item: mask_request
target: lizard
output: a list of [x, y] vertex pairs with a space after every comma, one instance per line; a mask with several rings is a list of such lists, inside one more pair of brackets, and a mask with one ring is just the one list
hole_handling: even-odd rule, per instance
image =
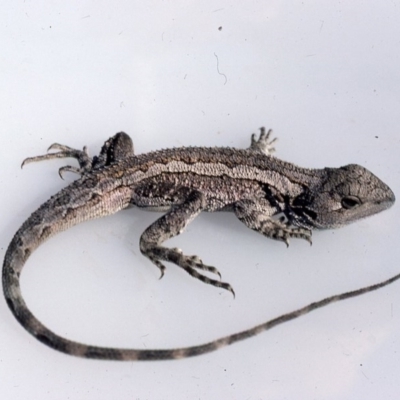
[[86, 148], [78, 150], [56, 143], [50, 146], [46, 155], [27, 158], [22, 164], [58, 158], [75, 158], [80, 167], [67, 165], [59, 169], [60, 177], [67, 171], [77, 173], [80, 177], [53, 196], [33, 213], [22, 225], [13, 238], [5, 254], [2, 277], [4, 295], [11, 312], [23, 327], [37, 339], [49, 347], [67, 354], [92, 359], [121, 360], [156, 360], [177, 359], [203, 354], [252, 336], [329, 304], [372, 291], [389, 284], [400, 278], [400, 274], [377, 284], [326, 298], [270, 320], [252, 328], [201, 345], [172, 349], [129, 349], [98, 347], [75, 342], [57, 335], [39, 321], [28, 308], [22, 296], [19, 279], [23, 266], [34, 250], [48, 238], [81, 222], [115, 213], [130, 206], [165, 212], [162, 216], [149, 226], [140, 236], [140, 252], [159, 268], [161, 276], [165, 273], [164, 261], [175, 264], [193, 277], [207, 284], [230, 291], [234, 295], [233, 289], [229, 283], [221, 281], [221, 276], [217, 268], [204, 264], [198, 256], [185, 256], [180, 249], [164, 247], [163, 242], [181, 233], [190, 222], [203, 211], [231, 211], [245, 225], [267, 237], [288, 244], [290, 238], [299, 238], [311, 243], [311, 230], [337, 228], [387, 209], [395, 203], [395, 196], [391, 189], [377, 177], [362, 166], [351, 164], [338, 168], [306, 169], [276, 158], [273, 154], [275, 138], [271, 140], [271, 131], [261, 127], [260, 136], [252, 134], [250, 147], [246, 149], [223, 147], [181, 147], [135, 155], [132, 139], [124, 132], [118, 133], [105, 142], [98, 156], [90, 157]]

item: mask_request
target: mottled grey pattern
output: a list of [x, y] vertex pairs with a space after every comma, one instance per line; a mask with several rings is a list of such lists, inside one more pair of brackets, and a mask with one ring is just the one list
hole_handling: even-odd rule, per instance
[[[9, 245], [4, 259], [2, 279], [5, 298], [13, 314], [25, 329], [47, 346], [68, 354], [87, 358], [117, 360], [151, 360], [176, 359], [203, 354], [247, 338], [333, 302], [356, 296], [382, 287], [400, 278], [400, 274], [386, 281], [354, 291], [330, 297], [279, 317], [255, 327], [202, 345], [187, 348], [158, 350], [120, 349], [97, 347], [74, 342], [59, 336], [48, 329], [29, 311], [21, 295], [19, 278], [23, 267], [30, 254], [49, 237], [76, 224], [87, 220], [112, 214], [131, 205], [167, 213], [146, 229], [140, 239], [140, 251], [159, 268], [162, 276], [165, 271], [164, 261], [171, 262], [202, 282], [234, 292], [230, 284], [220, 280], [221, 275], [215, 267], [205, 265], [199, 257], [184, 255], [180, 249], [163, 247], [163, 242], [181, 233], [190, 222], [202, 211], [231, 211], [248, 227], [270, 238], [289, 244], [289, 238], [301, 238], [311, 243], [311, 230], [339, 227], [389, 208], [396, 199], [390, 188], [369, 171], [359, 165], [349, 165], [339, 168], [305, 169], [272, 157], [274, 139], [262, 128], [258, 140], [253, 133], [250, 147], [244, 150], [229, 148], [179, 148], [163, 150], [136, 156], [133, 152], [133, 143], [128, 135], [121, 132], [105, 142], [98, 157], [90, 158], [85, 147], [82, 151], [55, 143], [49, 148], [58, 152], [26, 159], [23, 164], [56, 158], [76, 158], [79, 168], [68, 165], [59, 169], [60, 176], [67, 171], [78, 173], [82, 177], [52, 197], [30, 216], [17, 232]], [[204, 276], [203, 270], [215, 274], [215, 279]]]

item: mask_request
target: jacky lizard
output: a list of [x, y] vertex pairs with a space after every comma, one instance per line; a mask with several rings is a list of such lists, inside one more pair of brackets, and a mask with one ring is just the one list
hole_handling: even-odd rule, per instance
[[132, 140], [122, 131], [105, 142], [98, 157], [90, 158], [85, 147], [82, 151], [55, 143], [49, 148], [58, 152], [26, 159], [23, 164], [36, 161], [71, 157], [77, 159], [80, 167], [64, 166], [59, 172], [71, 171], [80, 174], [80, 178], [53, 196], [28, 218], [14, 236], [5, 255], [2, 278], [5, 297], [12, 312], [23, 327], [41, 342], [64, 353], [87, 358], [123, 360], [149, 360], [182, 358], [206, 353], [256, 334], [328, 304], [377, 289], [400, 278], [400, 274], [378, 284], [326, 298], [247, 330], [201, 345], [177, 349], [155, 350], [104, 348], [77, 343], [56, 335], [41, 323], [29, 310], [21, 295], [19, 278], [23, 267], [30, 254], [49, 237], [76, 224], [87, 220], [112, 214], [131, 205], [147, 209], [167, 212], [143, 232], [140, 239], [140, 251], [164, 273], [163, 261], [174, 263], [202, 282], [234, 292], [230, 284], [205, 276], [204, 271], [221, 276], [216, 268], [203, 264], [199, 257], [184, 255], [180, 249], [163, 247], [163, 242], [181, 233], [190, 222], [202, 211], [231, 211], [248, 227], [268, 237], [288, 244], [290, 238], [301, 238], [311, 243], [311, 229], [336, 228], [388, 209], [395, 201], [395, 196], [389, 187], [365, 168], [353, 164], [338, 168], [310, 169], [301, 168], [272, 156], [274, 140], [270, 140], [270, 133], [261, 128], [259, 139], [253, 134], [249, 149], [187, 147], [163, 150], [134, 156]]

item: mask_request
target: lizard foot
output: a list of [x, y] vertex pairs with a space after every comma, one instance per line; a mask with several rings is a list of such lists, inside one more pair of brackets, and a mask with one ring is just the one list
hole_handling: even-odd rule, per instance
[[62, 174], [67, 171], [77, 173], [82, 175], [82, 174], [91, 170], [92, 168], [92, 159], [88, 154], [86, 145], [82, 150], [73, 149], [67, 146], [55, 143], [48, 148], [48, 151], [53, 150], [60, 150], [57, 152], [39, 156], [26, 158], [22, 163], [21, 168], [28, 163], [41, 161], [60, 158], [74, 158], [78, 161], [80, 168], [73, 167], [69, 165], [59, 168], [59, 174], [61, 178], [63, 178]]
[[304, 239], [312, 246], [312, 231], [308, 229], [289, 226], [285, 223], [280, 222], [276, 221], [275, 222], [272, 232], [269, 232], [267, 236], [271, 237], [271, 238], [276, 240], [283, 241], [289, 248], [289, 239], [292, 238]]
[[256, 139], [256, 134], [253, 133], [251, 137], [251, 144], [249, 148], [254, 151], [261, 152], [267, 155], [270, 155], [275, 152], [275, 147], [273, 147], [273, 145], [277, 140], [277, 138], [272, 138], [274, 139], [270, 140], [270, 137], [272, 133], [272, 129], [268, 130], [268, 132], [265, 131], [265, 127], [261, 127], [260, 130], [260, 134], [258, 139]]
[[235, 297], [235, 293], [230, 284], [222, 281], [210, 278], [200, 273], [199, 270], [209, 272], [218, 275], [221, 279], [221, 275], [217, 268], [210, 266], [204, 264], [198, 256], [185, 256], [180, 249], [174, 248], [171, 249], [157, 245], [155, 246], [150, 246], [145, 248], [141, 248], [142, 253], [147, 257], [160, 269], [161, 273], [160, 279], [162, 278], [165, 272], [166, 267], [162, 263], [160, 260], [169, 261], [179, 266], [193, 277], [205, 283], [230, 291]]

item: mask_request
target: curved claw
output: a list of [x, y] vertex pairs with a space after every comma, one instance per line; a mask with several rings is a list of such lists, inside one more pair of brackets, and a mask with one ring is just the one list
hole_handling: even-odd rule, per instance
[[311, 246], [312, 244], [312, 231], [310, 230], [306, 230], [306, 231], [302, 233], [299, 237], [301, 239], [303, 239], [307, 241]]
[[164, 277], [165, 273], [165, 269], [166, 269], [164, 265], [160, 263], [159, 267], [158, 265], [160, 271], [160, 275], [159, 279], [162, 279]]
[[160, 271], [160, 273], [159, 280], [163, 278], [165, 273], [166, 267], [158, 260], [154, 258], [151, 258], [149, 257], [152, 262], [157, 266]]
[[27, 164], [38, 161], [41, 161], [47, 159], [47, 155], [43, 155], [45, 156], [28, 157], [24, 159], [21, 165], [21, 169]]
[[232, 287], [229, 283], [221, 282], [220, 288], [221, 286], [221, 288], [226, 290], [232, 293], [234, 300], [236, 297], [236, 296], [235, 292]]

